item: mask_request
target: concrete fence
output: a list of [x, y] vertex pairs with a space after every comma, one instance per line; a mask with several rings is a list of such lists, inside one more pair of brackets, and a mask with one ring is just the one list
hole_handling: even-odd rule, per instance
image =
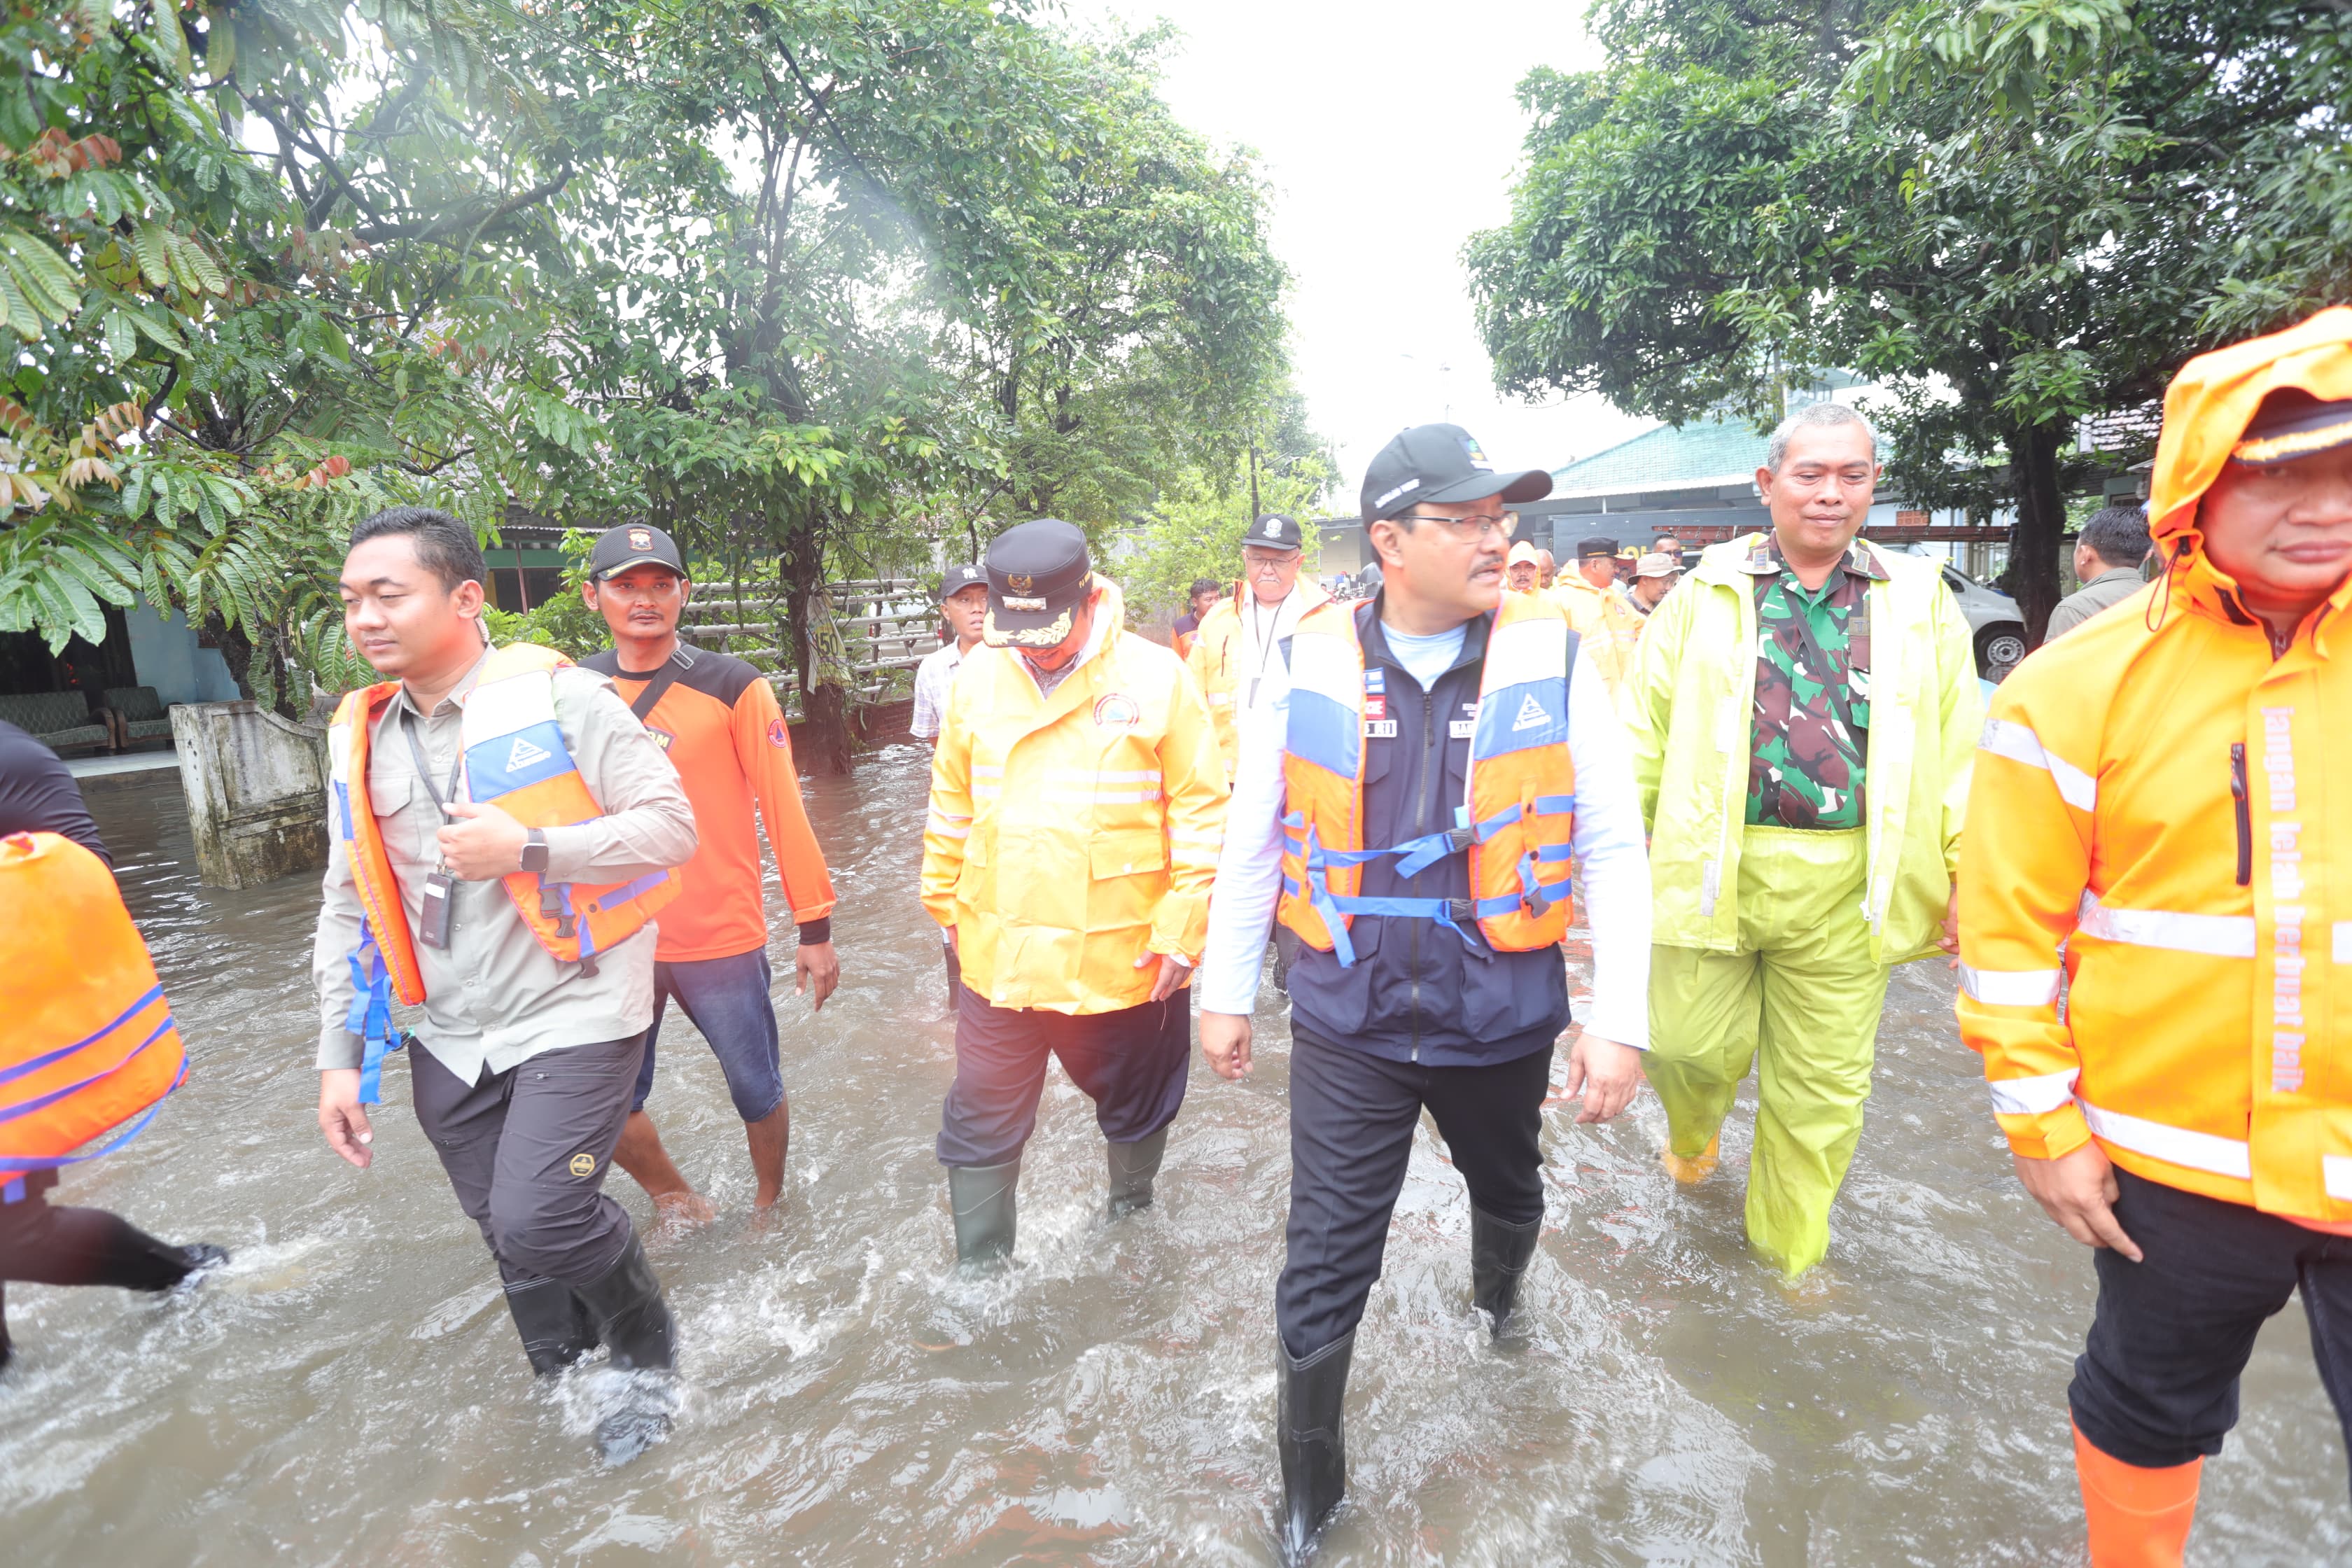
[[203, 884], [242, 889], [299, 870], [323, 868], [329, 846], [325, 803], [329, 767], [325, 725], [289, 721], [249, 700], [177, 704], [170, 710], [181, 777]]

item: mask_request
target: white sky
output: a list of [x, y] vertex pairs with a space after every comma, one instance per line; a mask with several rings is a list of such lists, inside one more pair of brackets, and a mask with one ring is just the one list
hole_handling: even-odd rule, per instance
[[1338, 446], [1342, 486], [1330, 499], [1335, 510], [1353, 512], [1364, 462], [1401, 427], [1449, 417], [1477, 437], [1496, 467], [1555, 468], [1654, 425], [1627, 416], [1592, 397], [1534, 406], [1497, 395], [1476, 330], [1459, 252], [1470, 233], [1506, 222], [1526, 123], [1513, 93], [1520, 78], [1537, 64], [1574, 70], [1597, 63], [1598, 50], [1584, 36], [1579, 5], [1523, 0], [1455, 0], [1437, 7], [1387, 0], [1305, 5], [1294, 0], [1065, 0], [1073, 23], [1115, 16], [1139, 26], [1164, 16], [1185, 32], [1162, 89], [1179, 119], [1221, 144], [1255, 148], [1275, 191], [1273, 244], [1294, 275], [1290, 300], [1295, 372], [1315, 426]]

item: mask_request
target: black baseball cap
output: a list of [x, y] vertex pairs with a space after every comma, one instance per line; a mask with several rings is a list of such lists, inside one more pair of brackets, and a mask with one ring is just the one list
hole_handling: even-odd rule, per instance
[[1449, 423], [1412, 426], [1399, 434], [1374, 456], [1367, 468], [1360, 494], [1361, 517], [1365, 523], [1395, 516], [1422, 502], [1445, 504], [1499, 495], [1506, 503], [1517, 504], [1543, 498], [1551, 491], [1551, 476], [1544, 469], [1501, 472], [1493, 469], [1478, 443], [1463, 428]]
[[981, 566], [972, 564], [959, 564], [946, 569], [939, 593], [939, 600], [943, 603], [962, 590], [976, 585], [986, 586], [988, 580], [986, 573]]
[[1276, 551], [1299, 551], [1303, 549], [1303, 532], [1296, 519], [1285, 514], [1261, 514], [1241, 542], [1244, 545]]
[[1093, 582], [1086, 537], [1076, 526], [1057, 519], [1038, 519], [1012, 527], [991, 542], [984, 564], [990, 604], [982, 637], [989, 646], [1048, 648], [1060, 645], [1070, 634], [1074, 612], [1086, 600]]
[[599, 582], [641, 563], [664, 566], [683, 578], [688, 574], [673, 539], [663, 530], [643, 523], [628, 523], [609, 529], [596, 540], [589, 560], [589, 581]]
[[1614, 558], [1618, 552], [1618, 546], [1613, 539], [1603, 536], [1592, 536], [1580, 541], [1577, 550], [1577, 556], [1580, 561], [1595, 558]]

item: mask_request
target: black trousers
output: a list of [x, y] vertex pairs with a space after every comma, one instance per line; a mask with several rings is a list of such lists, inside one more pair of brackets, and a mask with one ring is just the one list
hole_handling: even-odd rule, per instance
[[1290, 1355], [1307, 1357], [1355, 1330], [1380, 1274], [1391, 1214], [1406, 1173], [1413, 1131], [1423, 1107], [1429, 1109], [1475, 1207], [1506, 1223], [1525, 1224], [1544, 1214], [1538, 1136], [1552, 1055], [1549, 1046], [1505, 1062], [1477, 1067], [1429, 1067], [1390, 1060], [1294, 1030], [1290, 1082], [1292, 1179], [1285, 1266], [1276, 1289], [1277, 1328]]
[[473, 1085], [461, 1082], [422, 1045], [411, 1047], [413, 1096], [419, 1124], [436, 1149], [464, 1212], [475, 1220], [509, 1284], [550, 1278], [575, 1287], [595, 1281], [617, 1261], [633, 1231], [626, 1212], [600, 1189], [631, 1106], [645, 1044], [643, 1034], [624, 1038], [545, 1051], [502, 1073], [485, 1072]]
[[961, 991], [960, 953], [953, 942], [943, 942], [943, 952], [947, 973], [947, 994], [950, 1015], [955, 1016], [959, 1009], [959, 1000]]
[[2105, 1248], [2093, 1255], [2100, 1286], [2095, 1318], [2068, 1395], [2075, 1424], [2095, 1447], [2128, 1465], [2165, 1468], [2219, 1453], [2239, 1414], [2239, 1384], [2262, 1324], [2301, 1290], [2318, 1372], [2352, 1443], [2352, 1237], [2333, 1237], [2250, 1208], [2151, 1182], [2117, 1167], [2116, 1218], [2145, 1255], [2137, 1265]]
[[1181, 990], [1166, 1000], [1103, 1014], [1073, 1016], [1041, 1010], [999, 1008], [966, 986], [958, 995], [957, 1071], [945, 1102], [936, 1153], [944, 1166], [988, 1166], [1017, 1156], [1033, 1132], [1049, 1058], [1058, 1058], [1071, 1079], [1096, 1102], [1098, 1124], [1108, 1142], [1137, 1142], [1173, 1122], [1184, 1098], [1191, 1050], [1190, 994]]
[[[160, 1240], [109, 1211], [49, 1205], [47, 1191], [57, 1184], [54, 1172], [29, 1173], [24, 1196], [15, 1204], [0, 1204], [0, 1279], [69, 1286], [105, 1285], [146, 1291], [163, 1290], [178, 1283], [191, 1269], [184, 1249]], [[10, 1345], [5, 1321], [5, 1288], [0, 1286], [0, 1364], [8, 1359]]]

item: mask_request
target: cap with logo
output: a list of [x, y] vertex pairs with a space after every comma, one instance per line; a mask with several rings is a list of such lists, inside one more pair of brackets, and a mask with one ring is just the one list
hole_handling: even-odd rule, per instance
[[2294, 460], [2352, 441], [2352, 401], [2323, 401], [2299, 388], [2282, 388], [2266, 395], [2231, 453], [2231, 458], [2242, 464], [2266, 464]]
[[646, 524], [630, 523], [609, 529], [597, 539], [590, 556], [588, 575], [591, 582], [600, 582], [639, 564], [653, 564], [665, 567], [682, 577], [688, 574], [674, 541], [664, 530]]
[[1664, 552], [1653, 552], [1641, 555], [1635, 570], [1635, 576], [1641, 578], [1654, 578], [1674, 576], [1680, 571], [1680, 563], [1675, 557]]
[[938, 598], [943, 603], [963, 590], [976, 585], [985, 587], [988, 580], [986, 573], [981, 566], [973, 564], [958, 564], [948, 568], [943, 576]]
[[1244, 546], [1274, 551], [1299, 551], [1303, 549], [1303, 534], [1297, 520], [1284, 514], [1264, 514], [1257, 518], [1243, 539]]
[[1091, 589], [1092, 574], [1086, 537], [1076, 526], [1057, 519], [1039, 519], [1014, 526], [992, 540], [986, 555], [985, 574], [989, 591], [989, 612], [982, 637], [989, 646], [1044, 648], [1056, 647], [1070, 635], [1074, 613]]
[[1551, 476], [1543, 469], [1496, 472], [1476, 442], [1463, 427], [1449, 424], [1429, 424], [1405, 429], [1375, 454], [1367, 468], [1360, 494], [1361, 517], [1366, 523], [1395, 516], [1420, 503], [1445, 504], [1497, 496], [1511, 505], [1540, 499], [1551, 491]]
[[1597, 558], [1614, 558], [1618, 548], [1614, 539], [1593, 535], [1580, 542], [1577, 548], [1577, 558], [1580, 561]]

